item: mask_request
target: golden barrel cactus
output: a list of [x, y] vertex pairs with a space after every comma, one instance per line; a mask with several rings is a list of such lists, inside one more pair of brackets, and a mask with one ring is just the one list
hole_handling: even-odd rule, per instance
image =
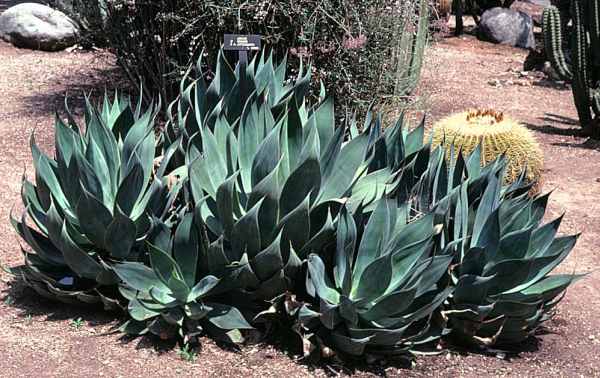
[[474, 109], [452, 115], [436, 123], [433, 128], [432, 139], [433, 146], [437, 146], [443, 143], [449, 156], [450, 146], [454, 144], [455, 151], [461, 150], [466, 154], [471, 153], [481, 142], [482, 148], [482, 164], [492, 161], [504, 153], [507, 157], [508, 161], [506, 176], [507, 183], [511, 182], [520, 176], [523, 169], [527, 166], [527, 180], [535, 184], [534, 188], [535, 192], [540, 189], [543, 160], [542, 150], [530, 131], [516, 121], [506, 116], [502, 113], [491, 109]]

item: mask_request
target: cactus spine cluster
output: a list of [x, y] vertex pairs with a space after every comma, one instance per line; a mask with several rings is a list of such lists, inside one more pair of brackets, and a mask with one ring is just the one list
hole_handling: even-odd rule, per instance
[[[546, 52], [554, 69], [562, 79], [571, 82], [574, 100], [581, 126], [585, 134], [596, 139], [600, 138], [600, 128], [597, 124], [600, 113], [600, 90], [599, 86], [600, 72], [600, 0], [571, 0], [570, 12], [561, 12], [557, 7], [551, 6], [544, 11], [543, 18], [543, 27]], [[572, 31], [570, 37], [570, 55], [562, 45], [567, 41], [564, 36], [569, 16], [572, 22]]]
[[507, 183], [511, 183], [518, 179], [523, 169], [527, 168], [526, 177], [527, 182], [534, 184], [534, 191], [539, 190], [543, 165], [543, 152], [529, 130], [503, 113], [492, 109], [473, 109], [452, 115], [436, 123], [433, 128], [432, 139], [433, 146], [443, 145], [449, 158], [453, 148], [455, 158], [459, 149], [466, 154], [472, 153], [481, 144], [481, 164], [488, 164], [504, 154], [508, 160], [505, 179]]

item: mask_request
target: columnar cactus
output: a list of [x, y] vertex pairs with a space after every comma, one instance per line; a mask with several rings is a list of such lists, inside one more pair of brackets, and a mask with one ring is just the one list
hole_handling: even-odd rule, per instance
[[560, 77], [567, 81], [571, 81], [574, 98], [580, 122], [585, 134], [596, 139], [600, 138], [600, 128], [597, 124], [600, 113], [600, 89], [599, 85], [600, 73], [600, 0], [571, 0], [570, 16], [572, 20], [572, 32], [570, 36], [570, 53], [563, 49], [563, 36], [566, 23], [562, 21], [567, 15], [561, 14], [558, 8], [551, 6], [544, 11], [543, 22], [545, 49], [552, 65]]

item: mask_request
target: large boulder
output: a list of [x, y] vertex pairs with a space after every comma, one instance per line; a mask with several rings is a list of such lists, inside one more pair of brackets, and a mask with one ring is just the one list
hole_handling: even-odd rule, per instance
[[78, 28], [76, 23], [66, 15], [61, 12], [44, 5], [35, 3], [23, 3], [9, 8], [0, 15], [0, 38], [18, 47], [43, 50], [48, 51], [55, 51], [63, 49], [76, 43], [78, 34]]
[[[543, 11], [545, 8], [551, 5], [549, 1], [529, 0], [521, 1], [518, 0], [513, 2], [510, 8], [517, 11], [524, 13], [530, 16], [533, 20], [536, 26], [541, 26], [542, 23]], [[539, 1], [535, 3], [534, 1]]]
[[533, 31], [534, 26], [532, 18], [527, 14], [510, 9], [495, 7], [484, 12], [481, 18], [478, 30], [480, 38], [496, 43], [506, 44], [512, 46], [531, 49], [535, 47], [535, 41]]

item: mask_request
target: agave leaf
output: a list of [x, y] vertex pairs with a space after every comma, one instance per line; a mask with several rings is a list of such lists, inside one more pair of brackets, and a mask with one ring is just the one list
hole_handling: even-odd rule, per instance
[[431, 258], [431, 262], [420, 276], [414, 278], [418, 280], [418, 289], [416, 295], [417, 297], [422, 295], [426, 292], [435, 288], [435, 287], [441, 279], [443, 275], [447, 273], [449, 269], [449, 267], [453, 260], [453, 256], [448, 255], [446, 256], [435, 256]]
[[387, 189], [391, 188], [391, 171], [387, 168], [383, 168], [358, 179], [352, 189], [352, 195], [349, 201], [349, 206], [355, 208], [359, 202], [371, 203], [366, 207], [365, 211], [369, 212], [374, 210], [380, 198], [382, 198]]
[[263, 202], [258, 215], [259, 227], [261, 235], [261, 247], [265, 248], [273, 241], [274, 233], [279, 215], [279, 198], [280, 190], [278, 181], [279, 171], [279, 164], [260, 182], [255, 186], [249, 196], [248, 200], [247, 207], [252, 207], [261, 200]]
[[[277, 229], [279, 230], [283, 230], [283, 239], [284, 243], [290, 243], [294, 250], [299, 251], [310, 241], [310, 231], [311, 227], [309, 213], [310, 215], [310, 192], [303, 201], [294, 209], [281, 219]], [[306, 256], [299, 256], [303, 258]]]
[[325, 273], [325, 267], [321, 258], [314, 254], [311, 254], [308, 258], [308, 269], [311, 281], [315, 287], [317, 295], [331, 304], [338, 304], [340, 300], [340, 295], [333, 287]]
[[[154, 134], [152, 126], [152, 118], [154, 110], [150, 108], [133, 124], [123, 140], [123, 144], [121, 150], [121, 160], [127, 164], [121, 164], [121, 168], [120, 177], [126, 177], [130, 168], [131, 168], [128, 163], [136, 152], [143, 162], [147, 161], [150, 143], [152, 150], [152, 155], [150, 158], [150, 164], [153, 164], [154, 152]], [[146, 167], [144, 167], [144, 177], [150, 177]]]
[[324, 327], [329, 330], [333, 330], [343, 321], [338, 310], [339, 308], [339, 304], [332, 304], [328, 302], [324, 298], [320, 297], [319, 300], [319, 319]]
[[[399, 327], [400, 325], [418, 321], [430, 315], [445, 302], [454, 289], [451, 286], [441, 291], [432, 291], [421, 297], [411, 305], [411, 309], [417, 307], [415, 311], [399, 319], [401, 321], [395, 324], [395, 327]], [[382, 327], [388, 327], [393, 318], [389, 318], [380, 320]]]
[[[320, 147], [320, 151], [324, 151], [332, 139], [334, 134], [335, 117], [334, 106], [334, 102], [332, 97], [328, 97], [322, 101], [311, 117], [314, 121], [318, 132]], [[309, 118], [309, 124], [312, 122]]]
[[69, 203], [65, 197], [58, 180], [54, 172], [55, 162], [50, 159], [45, 155], [41, 151], [36, 144], [34, 136], [32, 133], [30, 140], [30, 144], [33, 158], [33, 163], [36, 173], [36, 180], [38, 187], [42, 181], [46, 185], [50, 192], [61, 208], [65, 209], [69, 209]]
[[481, 166], [482, 159], [481, 152], [482, 154], [481, 148], [482, 148], [480, 143], [472, 152], [470, 152], [469, 156], [466, 162], [466, 167], [468, 174], [468, 178], [476, 178], [480, 176], [482, 171]]
[[510, 289], [506, 293], [518, 292], [533, 284], [548, 274], [566, 258], [577, 242], [578, 236], [571, 236], [558, 238], [552, 243], [547, 252], [543, 257], [536, 258], [532, 260], [532, 267], [525, 280], [521, 281], [522, 283]]
[[401, 314], [412, 304], [417, 292], [418, 287], [414, 286], [407, 289], [384, 295], [374, 303], [372, 307], [369, 307], [367, 311], [360, 312], [360, 317], [367, 321], [376, 321], [382, 318], [392, 317], [396, 314]]
[[136, 226], [134, 222], [121, 211], [121, 209], [117, 206], [115, 210], [114, 218], [107, 228], [105, 236], [104, 244], [111, 257], [122, 260], [127, 258], [130, 254], [136, 238]]
[[135, 115], [129, 102], [116, 118], [112, 124], [112, 132], [117, 139], [121, 139], [123, 140], [128, 133], [130, 129], [135, 123]]
[[550, 192], [535, 199], [531, 204], [531, 215], [530, 224], [536, 226], [541, 222], [545, 214], [551, 192]]
[[196, 230], [194, 224], [193, 214], [186, 214], [177, 227], [174, 238], [173, 245], [173, 256], [175, 260], [180, 268], [183, 280], [186, 282], [187, 286], [192, 287], [196, 281], [196, 273], [199, 256], [199, 252], [198, 247], [200, 242], [198, 239]]
[[518, 294], [526, 296], [541, 296], [544, 301], [548, 301], [553, 297], [567, 288], [568, 286], [584, 277], [586, 275], [550, 275], [521, 291]]
[[117, 206], [127, 215], [131, 215], [134, 208], [142, 195], [145, 186], [143, 169], [141, 163], [138, 161], [132, 165], [132, 167], [127, 175], [119, 185], [116, 196], [115, 207]]
[[252, 163], [251, 178], [252, 186], [253, 188], [272, 172], [275, 170], [279, 163], [280, 159], [279, 137], [280, 131], [279, 127], [274, 127], [260, 145]]
[[351, 338], [334, 331], [331, 336], [333, 342], [341, 351], [350, 355], [358, 356], [364, 354], [366, 346], [368, 345], [372, 338], [372, 336], [360, 339]]
[[346, 207], [343, 207], [338, 220], [337, 230], [336, 251], [335, 255], [334, 278], [337, 286], [344, 295], [349, 295], [351, 290], [352, 282], [351, 276], [352, 272], [352, 265], [354, 261], [354, 253], [357, 237], [357, 228], [353, 218]]
[[527, 258], [536, 257], [545, 255], [554, 240], [562, 221], [564, 215], [561, 215], [560, 217], [549, 223], [533, 231], [527, 252], [521, 256]]
[[254, 257], [261, 249], [261, 237], [258, 218], [259, 212], [264, 200], [260, 200], [257, 204], [252, 207], [246, 214], [235, 223], [232, 230], [231, 251], [232, 254], [229, 258], [233, 261], [239, 261], [244, 253], [248, 253], [249, 256]]
[[[488, 220], [497, 209], [500, 188], [499, 181], [495, 176], [490, 176], [488, 184], [481, 199], [474, 221], [472, 241], [472, 246], [479, 246], [486, 247], [479, 242], [480, 236]], [[496, 232], [496, 225], [491, 226], [488, 224], [490, 234], [483, 235], [493, 237], [499, 233], [499, 228]], [[497, 213], [494, 217], [498, 217]]]
[[[318, 253], [324, 250], [328, 244], [333, 242], [335, 235], [335, 227], [332, 216], [329, 210], [326, 217], [325, 223], [307, 243], [302, 248], [299, 253], [300, 255], [305, 256], [309, 255], [311, 253]], [[316, 225], [312, 224], [311, 220], [311, 228], [315, 228]]]
[[321, 147], [321, 156], [320, 161], [322, 180], [324, 182], [328, 180], [332, 173], [334, 166], [335, 166], [344, 141], [345, 131], [343, 127], [338, 127], [335, 131], [327, 145]]
[[308, 196], [312, 193], [318, 193], [321, 182], [320, 169], [319, 163], [317, 155], [311, 154], [295, 169], [284, 183], [280, 200], [280, 216], [284, 217], [299, 206], [303, 201]]
[[66, 264], [78, 275], [85, 278], [94, 279], [105, 269], [87, 253], [77, 246], [72, 240], [67, 231], [65, 223], [63, 223], [61, 238], [61, 244], [59, 247], [64, 257]]
[[321, 191], [319, 195], [319, 201], [334, 198], [339, 198], [345, 193], [355, 177], [357, 171], [364, 161], [368, 145], [368, 135], [362, 134], [343, 146], [334, 164], [329, 177], [321, 185]]
[[150, 261], [153, 269], [156, 275], [169, 289], [178, 300], [185, 301], [190, 291], [184, 280], [181, 268], [171, 256], [148, 242]]
[[[212, 272], [219, 272], [223, 270], [229, 263], [229, 261], [224, 250], [223, 244], [224, 240], [223, 236], [220, 236], [215, 242], [211, 243], [208, 249], [206, 259], [207, 271]], [[203, 259], [199, 260], [202, 261]]]
[[425, 117], [421, 121], [419, 126], [412, 131], [408, 133], [405, 143], [405, 154], [408, 156], [418, 151], [422, 148], [424, 139], [425, 125]]
[[11, 216], [11, 222], [18, 233], [44, 262], [56, 266], [64, 266], [65, 264], [64, 258], [61, 252], [43, 235], [28, 226], [26, 222], [26, 211], [24, 211], [22, 215], [21, 222], [19, 222]]
[[93, 122], [87, 126], [86, 133], [88, 140], [87, 152], [93, 152], [89, 159], [95, 169], [101, 169], [103, 173], [101, 177], [107, 177], [106, 181], [102, 183], [109, 187], [117, 182], [117, 177], [119, 170], [120, 157], [117, 143], [113, 134], [103, 122]]
[[433, 244], [432, 240], [428, 238], [412, 244], [395, 252], [389, 253], [392, 257], [392, 277], [385, 294], [391, 293], [409, 285], [409, 281], [415, 281], [416, 277], [420, 277], [429, 267], [430, 261], [423, 259], [430, 254]]
[[487, 254], [494, 256], [497, 252], [500, 245], [500, 228], [498, 210], [496, 209], [488, 217], [476, 237], [474, 230], [473, 237], [471, 244], [473, 247], [477, 247], [485, 249]]
[[211, 291], [222, 281], [214, 276], [210, 275], [202, 278], [191, 290], [189, 296], [188, 294], [187, 302], [192, 302], [200, 298], [210, 295]]
[[250, 191], [252, 184], [251, 178], [253, 161], [259, 146], [259, 128], [254, 121], [253, 112], [257, 111], [255, 103], [255, 95], [253, 95], [245, 105], [239, 125], [238, 137], [239, 141], [238, 146], [238, 159], [242, 180], [242, 185], [245, 191]]
[[128, 309], [129, 314], [134, 320], [139, 321], [145, 321], [160, 315], [160, 312], [153, 311], [144, 306], [138, 299], [134, 299], [129, 302]]
[[257, 278], [262, 282], [266, 281], [275, 274], [283, 269], [284, 265], [280, 246], [281, 242], [281, 232], [272, 244], [262, 251], [257, 254], [252, 265]]
[[497, 278], [497, 277], [493, 275], [486, 277], [465, 274], [461, 276], [456, 285], [454, 292], [454, 299], [456, 303], [485, 303], [485, 300], [488, 295], [488, 292], [491, 286]]
[[238, 176], [237, 172], [234, 175], [230, 177], [221, 184], [217, 190], [216, 197], [217, 207], [219, 219], [222, 224], [227, 238], [230, 238], [235, 221], [234, 217], [240, 213], [240, 207], [239, 200], [236, 189], [236, 183]]
[[[391, 230], [394, 226], [392, 219], [392, 200], [381, 200], [372, 214], [365, 229], [358, 251], [353, 271], [353, 281], [352, 283], [353, 291], [359, 287], [359, 279], [361, 282], [364, 278], [362, 276], [367, 267], [379, 257], [382, 251], [381, 246], [385, 246]], [[389, 283], [389, 281], [385, 283], [386, 287]], [[390, 270], [391, 268], [391, 260], [390, 262]]]
[[57, 162], [61, 162], [66, 166], [71, 160], [75, 150], [82, 151], [83, 149], [83, 144], [79, 135], [72, 129], [63, 123], [63, 122], [59, 117], [57, 113], [55, 116], [55, 144], [56, 158]]
[[150, 268], [141, 263], [135, 262], [126, 262], [122, 263], [113, 264], [112, 268], [119, 278], [129, 287], [135, 290], [148, 293], [155, 286], [158, 290], [165, 291], [169, 290], [158, 278], [154, 271]]
[[232, 306], [222, 304], [207, 302], [207, 305], [211, 307], [212, 309], [207, 315], [209, 321], [218, 328], [227, 330], [240, 329], [254, 329], [245, 319], [238, 309]]
[[82, 194], [76, 209], [77, 217], [82, 221], [80, 225], [85, 234], [94, 244], [96, 246], [102, 249], [106, 249], [105, 242], [106, 231], [113, 220], [113, 216], [110, 211], [106, 208], [102, 202], [84, 188], [82, 188]]
[[209, 174], [212, 180], [217, 183], [223, 181], [227, 174], [227, 167], [225, 157], [226, 156], [221, 154], [221, 148], [217, 143], [216, 137], [213, 134], [209, 129], [201, 129], [201, 135], [203, 150], [203, 155], [205, 158]]
[[459, 269], [459, 273], [462, 277], [462, 275], [470, 275], [481, 276], [488, 259], [486, 252], [483, 248], [470, 248], [464, 255], [460, 264]]
[[[384, 293], [389, 286], [392, 276], [393, 269], [392, 268], [392, 255], [390, 254], [378, 257], [367, 266], [361, 274], [360, 278], [357, 283], [353, 285], [350, 297], [353, 299], [367, 299], [374, 300]], [[360, 251], [358, 257], [360, 257]]]
[[346, 323], [351, 326], [355, 326], [358, 324], [359, 320], [356, 303], [343, 294], [340, 298], [340, 304], [338, 308], [340, 316], [345, 319]]

